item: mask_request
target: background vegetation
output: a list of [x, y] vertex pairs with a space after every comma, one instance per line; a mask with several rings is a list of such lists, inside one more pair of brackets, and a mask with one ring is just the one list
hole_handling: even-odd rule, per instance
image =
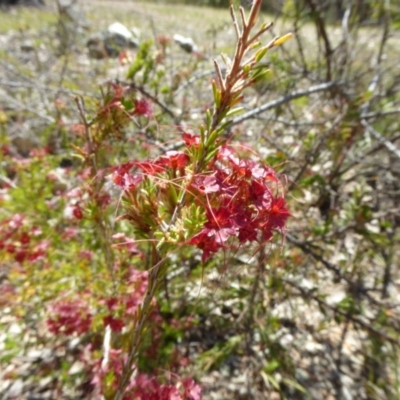
[[[265, 60], [271, 71], [264, 81], [245, 91], [242, 113], [237, 115], [228, 129], [235, 147], [260, 156], [286, 180], [285, 195], [291, 214], [284, 241], [222, 253], [203, 266], [200, 252], [183, 247], [169, 256], [168, 272], [157, 297], [139, 365], [149, 382], [187, 388], [191, 376], [201, 386], [204, 399], [400, 399], [399, 368], [400, 315], [399, 236], [400, 153], [399, 144], [400, 35], [398, 28], [400, 9], [398, 2], [305, 0], [280, 2], [259, 22], [276, 22], [267, 39], [291, 31], [295, 37]], [[149, 256], [146, 243], [134, 242], [131, 226], [115, 219], [120, 213], [120, 194], [110, 180], [115, 167], [130, 160], [141, 160], [179, 148], [180, 131], [195, 133], [212, 101], [211, 81], [215, 74], [211, 59], [234, 51], [235, 36], [227, 9], [152, 3], [101, 1], [81, 2], [87, 20], [72, 21], [70, 29], [52, 3], [43, 9], [17, 8], [0, 12], [0, 130], [1, 134], [0, 197], [0, 392], [4, 398], [98, 398], [99, 380], [106, 395], [114, 377], [99, 374], [107, 322], [117, 330], [118, 322], [133, 315], [144, 289]], [[90, 60], [86, 46], [88, 36], [116, 21], [141, 29], [141, 46], [125, 59]], [[122, 100], [149, 100], [154, 112], [128, 121], [107, 107], [115, 100], [115, 82], [130, 88]], [[84, 125], [93, 120], [100, 127], [96, 136], [97, 172], [93, 172]], [[200, 50], [187, 54], [171, 40], [175, 33], [192, 37]], [[127, 76], [132, 64], [139, 69], [133, 80]], [[122, 331], [118, 344], [127, 340]]]

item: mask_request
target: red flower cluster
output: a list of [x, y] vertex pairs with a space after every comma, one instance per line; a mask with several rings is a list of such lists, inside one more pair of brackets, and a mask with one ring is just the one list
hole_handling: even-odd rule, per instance
[[83, 334], [89, 331], [90, 327], [91, 327], [92, 317], [87, 304], [84, 300], [59, 300], [49, 308], [49, 312], [51, 316], [47, 322], [48, 327], [51, 332], [56, 335], [60, 334], [71, 335], [75, 333], [79, 335]]
[[[156, 376], [139, 372], [132, 377], [129, 384], [124, 393], [123, 400], [129, 400], [133, 399], [138, 400], [201, 400], [201, 388], [192, 378], [182, 379], [176, 375], [168, 376], [173, 374], [167, 374], [164, 382]], [[122, 374], [123, 366], [126, 361], [126, 355], [120, 350], [111, 349], [109, 352], [107, 365], [101, 365], [99, 364], [93, 375], [92, 382], [97, 393], [102, 393], [101, 386], [105, 376], [110, 376], [110, 370], [114, 379], [113, 383], [109, 380], [115, 391], [118, 381]]]
[[[102, 135], [96, 135], [92, 149], [94, 152], [93, 146], [100, 146], [104, 147], [105, 142], [103, 142], [105, 138], [116, 138], [121, 141], [125, 129], [131, 121], [133, 116], [151, 118], [153, 115], [153, 107], [150, 100], [132, 95], [132, 91], [128, 86], [124, 86], [114, 83], [110, 83], [109, 89], [103, 99], [103, 103], [100, 107], [95, 118], [98, 133]], [[79, 132], [81, 130], [74, 128]]]
[[153, 113], [153, 109], [151, 104], [148, 100], [144, 99], [136, 100], [135, 98], [134, 103], [135, 109], [134, 107], [133, 115], [137, 115], [142, 116], [151, 117]]
[[[265, 242], [271, 239], [274, 231], [282, 232], [289, 215], [284, 198], [275, 193], [280, 184], [275, 172], [261, 163], [246, 159], [242, 160], [230, 146], [221, 146], [217, 154], [205, 168], [206, 172], [198, 173], [193, 176], [187, 173], [190, 163], [190, 154], [196, 154], [200, 145], [200, 137], [184, 132], [183, 138], [188, 149], [188, 153], [181, 151], [170, 151], [154, 160], [127, 163], [117, 168], [114, 172], [113, 181], [127, 192], [135, 193], [137, 186], [141, 184], [145, 177], [158, 177], [152, 181], [159, 187], [157, 198], [151, 199], [152, 211], [156, 204], [168, 204], [167, 211], [173, 213], [176, 205], [172, 199], [176, 198], [175, 188], [185, 186], [188, 194], [186, 201], [193, 202], [204, 209], [206, 220], [201, 230], [187, 242], [203, 250], [202, 262], [207, 261], [212, 254], [236, 242], [240, 245], [251, 241]], [[140, 227], [145, 227], [149, 232], [149, 224], [142, 223], [145, 217], [139, 211], [135, 216], [127, 217]], [[141, 170], [143, 174], [131, 176], [129, 170], [134, 166]], [[140, 202], [136, 199], [135, 211]], [[133, 195], [129, 201], [137, 198]], [[153, 215], [160, 215], [156, 211]]]
[[12, 255], [15, 261], [22, 264], [25, 261], [34, 262], [40, 260], [42, 260], [47, 253], [50, 242], [47, 240], [31, 240], [40, 236], [43, 232], [37, 227], [31, 227], [28, 229], [25, 225], [25, 217], [21, 214], [16, 214], [9, 219], [0, 222], [0, 250], [4, 249], [8, 254]]
[[201, 387], [192, 380], [192, 377], [185, 380], [174, 383], [161, 383], [154, 377], [141, 373], [136, 378], [131, 385], [132, 389], [129, 391], [130, 395], [127, 399], [131, 399], [132, 398], [140, 400], [201, 400]]
[[131, 286], [131, 293], [123, 294], [117, 297], [108, 298], [104, 300], [105, 305], [109, 313], [103, 318], [103, 325], [105, 326], [109, 325], [112, 331], [120, 333], [124, 326], [126, 321], [131, 319], [126, 317], [135, 315], [138, 308], [142, 302], [148, 285], [148, 276], [147, 272], [140, 271], [132, 269], [129, 274], [128, 280]]
[[231, 238], [237, 238], [240, 244], [250, 241], [264, 242], [270, 240], [274, 230], [282, 231], [289, 215], [285, 201], [282, 197], [274, 195], [270, 185], [278, 182], [275, 172], [271, 169], [261, 164], [251, 160], [240, 160], [230, 147], [222, 146], [215, 161], [211, 166], [209, 174], [196, 176], [192, 184], [191, 192], [196, 194], [195, 198], [202, 204], [206, 204], [206, 214], [207, 220], [200, 232], [190, 239], [189, 243], [203, 250], [202, 261], [206, 261], [213, 253], [226, 246], [226, 242]]
[[138, 168], [147, 176], [154, 176], [165, 173], [169, 174], [164, 178], [172, 178], [176, 177], [179, 171], [181, 177], [185, 174], [184, 169], [187, 165], [189, 161], [189, 157], [185, 152], [179, 151], [169, 151], [155, 160], [136, 162], [129, 162], [122, 164], [115, 168], [112, 177], [114, 183], [123, 189], [128, 192], [134, 190], [143, 180], [143, 175], [132, 175], [128, 172], [134, 167]]

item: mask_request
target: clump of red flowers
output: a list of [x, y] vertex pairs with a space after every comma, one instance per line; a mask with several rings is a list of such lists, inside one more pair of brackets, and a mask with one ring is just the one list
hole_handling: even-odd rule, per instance
[[10, 218], [0, 222], [0, 250], [3, 250], [11, 256], [17, 262], [21, 264], [24, 262], [34, 262], [45, 259], [50, 243], [48, 240], [37, 240], [42, 234], [41, 229], [35, 226], [31, 227], [26, 222], [25, 216], [21, 214], [15, 214]]
[[[121, 332], [125, 325], [136, 313], [139, 306], [142, 302], [147, 289], [148, 279], [148, 273], [144, 271], [139, 271], [131, 268], [127, 277], [130, 287], [130, 292], [125, 294], [121, 294], [117, 297], [114, 296], [104, 299], [104, 303], [107, 309], [107, 314], [103, 319], [103, 323], [106, 328], [108, 324], [113, 332]], [[156, 310], [154, 310], [154, 319], [156, 319]]]
[[[139, 400], [201, 400], [201, 387], [191, 378], [182, 379], [175, 374], [170, 374], [166, 373], [161, 376], [150, 375], [142, 372], [138, 372], [132, 376], [128, 385], [124, 392], [124, 400], [132, 399]], [[99, 365], [94, 370], [92, 381], [96, 393], [100, 393], [103, 391], [101, 387], [104, 383], [105, 377], [108, 376], [108, 383], [116, 389], [118, 380], [122, 374], [126, 356], [121, 350], [110, 349], [108, 356], [107, 365]], [[117, 378], [110, 382], [110, 376]]]
[[238, 158], [234, 150], [226, 145], [219, 149], [218, 154], [209, 171], [205, 174], [195, 176], [190, 189], [196, 195], [194, 199], [200, 200], [205, 206], [206, 221], [202, 229], [190, 239], [189, 243], [203, 250], [203, 261], [207, 260], [211, 255], [221, 249], [225, 248], [228, 241], [234, 238], [241, 244], [252, 241], [265, 242], [271, 239], [274, 231], [282, 231], [289, 215], [284, 198], [275, 194], [272, 185], [279, 183], [277, 176], [271, 168], [252, 160], [242, 160]]
[[[195, 246], [203, 251], [202, 260], [207, 261], [212, 254], [224, 249], [242, 245], [247, 242], [265, 242], [271, 239], [275, 231], [282, 233], [289, 215], [285, 200], [280, 193], [281, 184], [275, 172], [260, 162], [249, 159], [241, 159], [237, 151], [232, 147], [225, 145], [220, 146], [216, 154], [200, 172], [193, 173], [191, 157], [199, 151], [200, 137], [184, 133], [185, 151], [170, 151], [153, 160], [128, 163], [116, 168], [113, 175], [114, 183], [123, 188], [129, 211], [125, 218], [146, 234], [156, 230], [161, 219], [167, 223], [173, 220], [176, 208], [186, 209], [185, 220], [192, 220], [191, 226], [196, 227], [194, 231], [188, 228], [181, 235], [187, 244]], [[190, 214], [189, 209], [193, 209], [193, 205], [202, 210], [201, 215]], [[145, 188], [153, 187], [145, 197], [142, 188]], [[140, 169], [140, 173], [130, 174], [133, 168]], [[182, 190], [187, 194], [182, 196]]]
[[81, 335], [89, 331], [93, 318], [88, 305], [85, 300], [72, 300], [66, 299], [64, 300], [59, 300], [50, 307], [49, 312], [50, 316], [47, 322], [49, 331], [57, 335], [61, 334], [68, 335], [76, 334]]

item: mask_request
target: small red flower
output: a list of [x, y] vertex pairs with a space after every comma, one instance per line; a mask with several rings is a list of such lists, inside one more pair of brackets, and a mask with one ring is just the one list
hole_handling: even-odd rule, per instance
[[117, 309], [118, 307], [118, 303], [119, 303], [117, 298], [116, 297], [112, 297], [105, 300], [105, 303], [109, 311], [113, 311]]
[[148, 100], [144, 99], [139, 99], [141, 100], [134, 100], [134, 104], [135, 108], [133, 112], [134, 115], [144, 116], [149, 117], [151, 117], [153, 113], [152, 105], [151, 104]]
[[192, 147], [198, 148], [200, 144], [200, 136], [187, 133], [183, 133], [182, 135], [186, 146], [189, 147], [194, 146]]
[[81, 220], [83, 217], [83, 213], [82, 209], [78, 206], [73, 208], [73, 214], [76, 219]]
[[281, 197], [273, 199], [271, 206], [269, 220], [269, 224], [276, 228], [282, 229], [290, 215], [290, 214], [287, 208], [286, 209], [286, 204], [285, 200]]
[[134, 188], [142, 182], [143, 178], [141, 175], [137, 175], [133, 176], [128, 173], [134, 164], [133, 162], [128, 162], [130, 163], [123, 164], [117, 167], [114, 171], [112, 177], [113, 181], [116, 185], [121, 187], [125, 190], [129, 191], [134, 190]]
[[20, 243], [25, 245], [29, 244], [30, 240], [30, 236], [25, 232], [24, 231], [21, 235], [20, 239]]
[[145, 173], [149, 175], [156, 175], [165, 171], [165, 168], [152, 161], [146, 161], [142, 162], [135, 162], [134, 165], [139, 168]]
[[160, 156], [156, 162], [159, 165], [170, 168], [174, 170], [182, 169], [183, 168], [188, 164], [189, 160], [189, 155], [181, 151], [169, 151], [164, 155]]
[[217, 209], [207, 209], [206, 214], [208, 220], [205, 224], [205, 227], [212, 229], [221, 230], [225, 228], [231, 229], [234, 235], [235, 230], [234, 229], [236, 225], [232, 214], [232, 210], [227, 207], [221, 207]]
[[26, 258], [28, 254], [25, 250], [19, 250], [15, 255], [14, 257], [16, 262], [22, 263]]
[[192, 378], [186, 378], [182, 383], [185, 390], [185, 397], [186, 399], [195, 400], [201, 400], [201, 387], [197, 384], [195, 382]]
[[250, 242], [252, 241], [256, 241], [257, 239], [258, 222], [257, 219], [252, 220], [245, 217], [244, 216], [241, 220], [237, 220], [238, 224], [240, 227], [238, 237], [240, 243], [245, 243], [246, 241]]
[[6, 247], [6, 251], [11, 254], [15, 253], [16, 249], [14, 245], [12, 244], [8, 244]]
[[103, 318], [103, 323], [106, 328], [107, 325], [111, 326], [110, 327], [113, 332], [121, 332], [123, 328], [125, 325], [122, 320], [118, 318], [114, 318], [112, 315], [108, 315], [108, 316]]
[[206, 193], [215, 193], [221, 190], [221, 186], [214, 175], [210, 175], [212, 176], [198, 176], [194, 179], [193, 186], [195, 188], [201, 192]]
[[203, 250], [202, 259], [203, 263], [207, 261], [210, 257], [212, 253], [216, 253], [220, 249], [224, 247], [221, 240], [216, 240], [215, 235], [215, 231], [211, 232], [207, 229], [203, 229], [201, 232], [194, 236], [190, 239], [189, 244], [197, 246], [199, 249]]

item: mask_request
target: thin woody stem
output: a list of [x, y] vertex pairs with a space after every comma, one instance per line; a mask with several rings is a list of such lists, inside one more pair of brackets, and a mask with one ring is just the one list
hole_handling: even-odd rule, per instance
[[[221, 121], [221, 116], [228, 107], [229, 107], [233, 97], [238, 91], [242, 91], [249, 84], [243, 83], [238, 88], [234, 88], [240, 80], [244, 80], [245, 74], [243, 73], [241, 64], [252, 43], [264, 32], [271, 28], [272, 23], [263, 28], [254, 36], [250, 40], [249, 38], [252, 28], [255, 26], [261, 5], [261, 1], [254, 1], [247, 22], [245, 16], [244, 9], [240, 6], [239, 11], [242, 21], [242, 33], [239, 29], [233, 6], [230, 7], [230, 10], [235, 28], [238, 38], [232, 65], [226, 74], [225, 79], [221, 79], [221, 71], [217, 63], [215, 63], [215, 67], [221, 88], [221, 101], [219, 106], [214, 112], [212, 123], [208, 133], [209, 134], [218, 127]], [[269, 43], [268, 47], [272, 45]]]
[[238, 23], [235, 12], [233, 7], [230, 7], [230, 11], [233, 22], [233, 23], [237, 38], [237, 40], [239, 40], [241, 36], [241, 33], [239, 28]]
[[[105, 262], [109, 272], [110, 277], [112, 281], [112, 285], [114, 296], [117, 290], [117, 285], [114, 270], [114, 254], [111, 248], [110, 242], [111, 234], [111, 228], [107, 220], [100, 216], [97, 224], [102, 241], [104, 253]], [[82, 96], [76, 96], [74, 100], [76, 102], [80, 118], [85, 130], [86, 140], [88, 147], [88, 159], [90, 162], [92, 167], [94, 178], [98, 177], [99, 171], [97, 159], [98, 155], [96, 146], [93, 140], [90, 124], [85, 115], [85, 104]], [[104, 181], [96, 178], [94, 187], [95, 195], [99, 194]], [[96, 199], [96, 205], [99, 206], [99, 205]]]
[[248, 27], [243, 7], [241, 7], [240, 6], [239, 11], [242, 21], [243, 30], [244, 32], [247, 28]]
[[143, 331], [152, 307], [152, 302], [161, 277], [161, 269], [165, 260], [161, 257], [153, 242], [153, 268], [150, 270], [148, 278], [148, 285], [144, 299], [137, 312], [138, 319], [131, 335], [131, 348], [126, 362], [123, 369], [123, 373], [121, 378], [115, 395], [114, 400], [122, 400], [124, 396], [124, 392], [128, 385], [131, 377], [134, 371], [132, 368], [134, 363], [137, 358], [141, 341]]
[[250, 39], [248, 44], [251, 44], [255, 42], [261, 35], [269, 30], [273, 26], [273, 22], [270, 22], [266, 27], [261, 30]]
[[225, 90], [225, 85], [221, 70], [217, 61], [215, 59], [213, 60], [214, 64], [217, 74], [218, 81], [222, 89]]

